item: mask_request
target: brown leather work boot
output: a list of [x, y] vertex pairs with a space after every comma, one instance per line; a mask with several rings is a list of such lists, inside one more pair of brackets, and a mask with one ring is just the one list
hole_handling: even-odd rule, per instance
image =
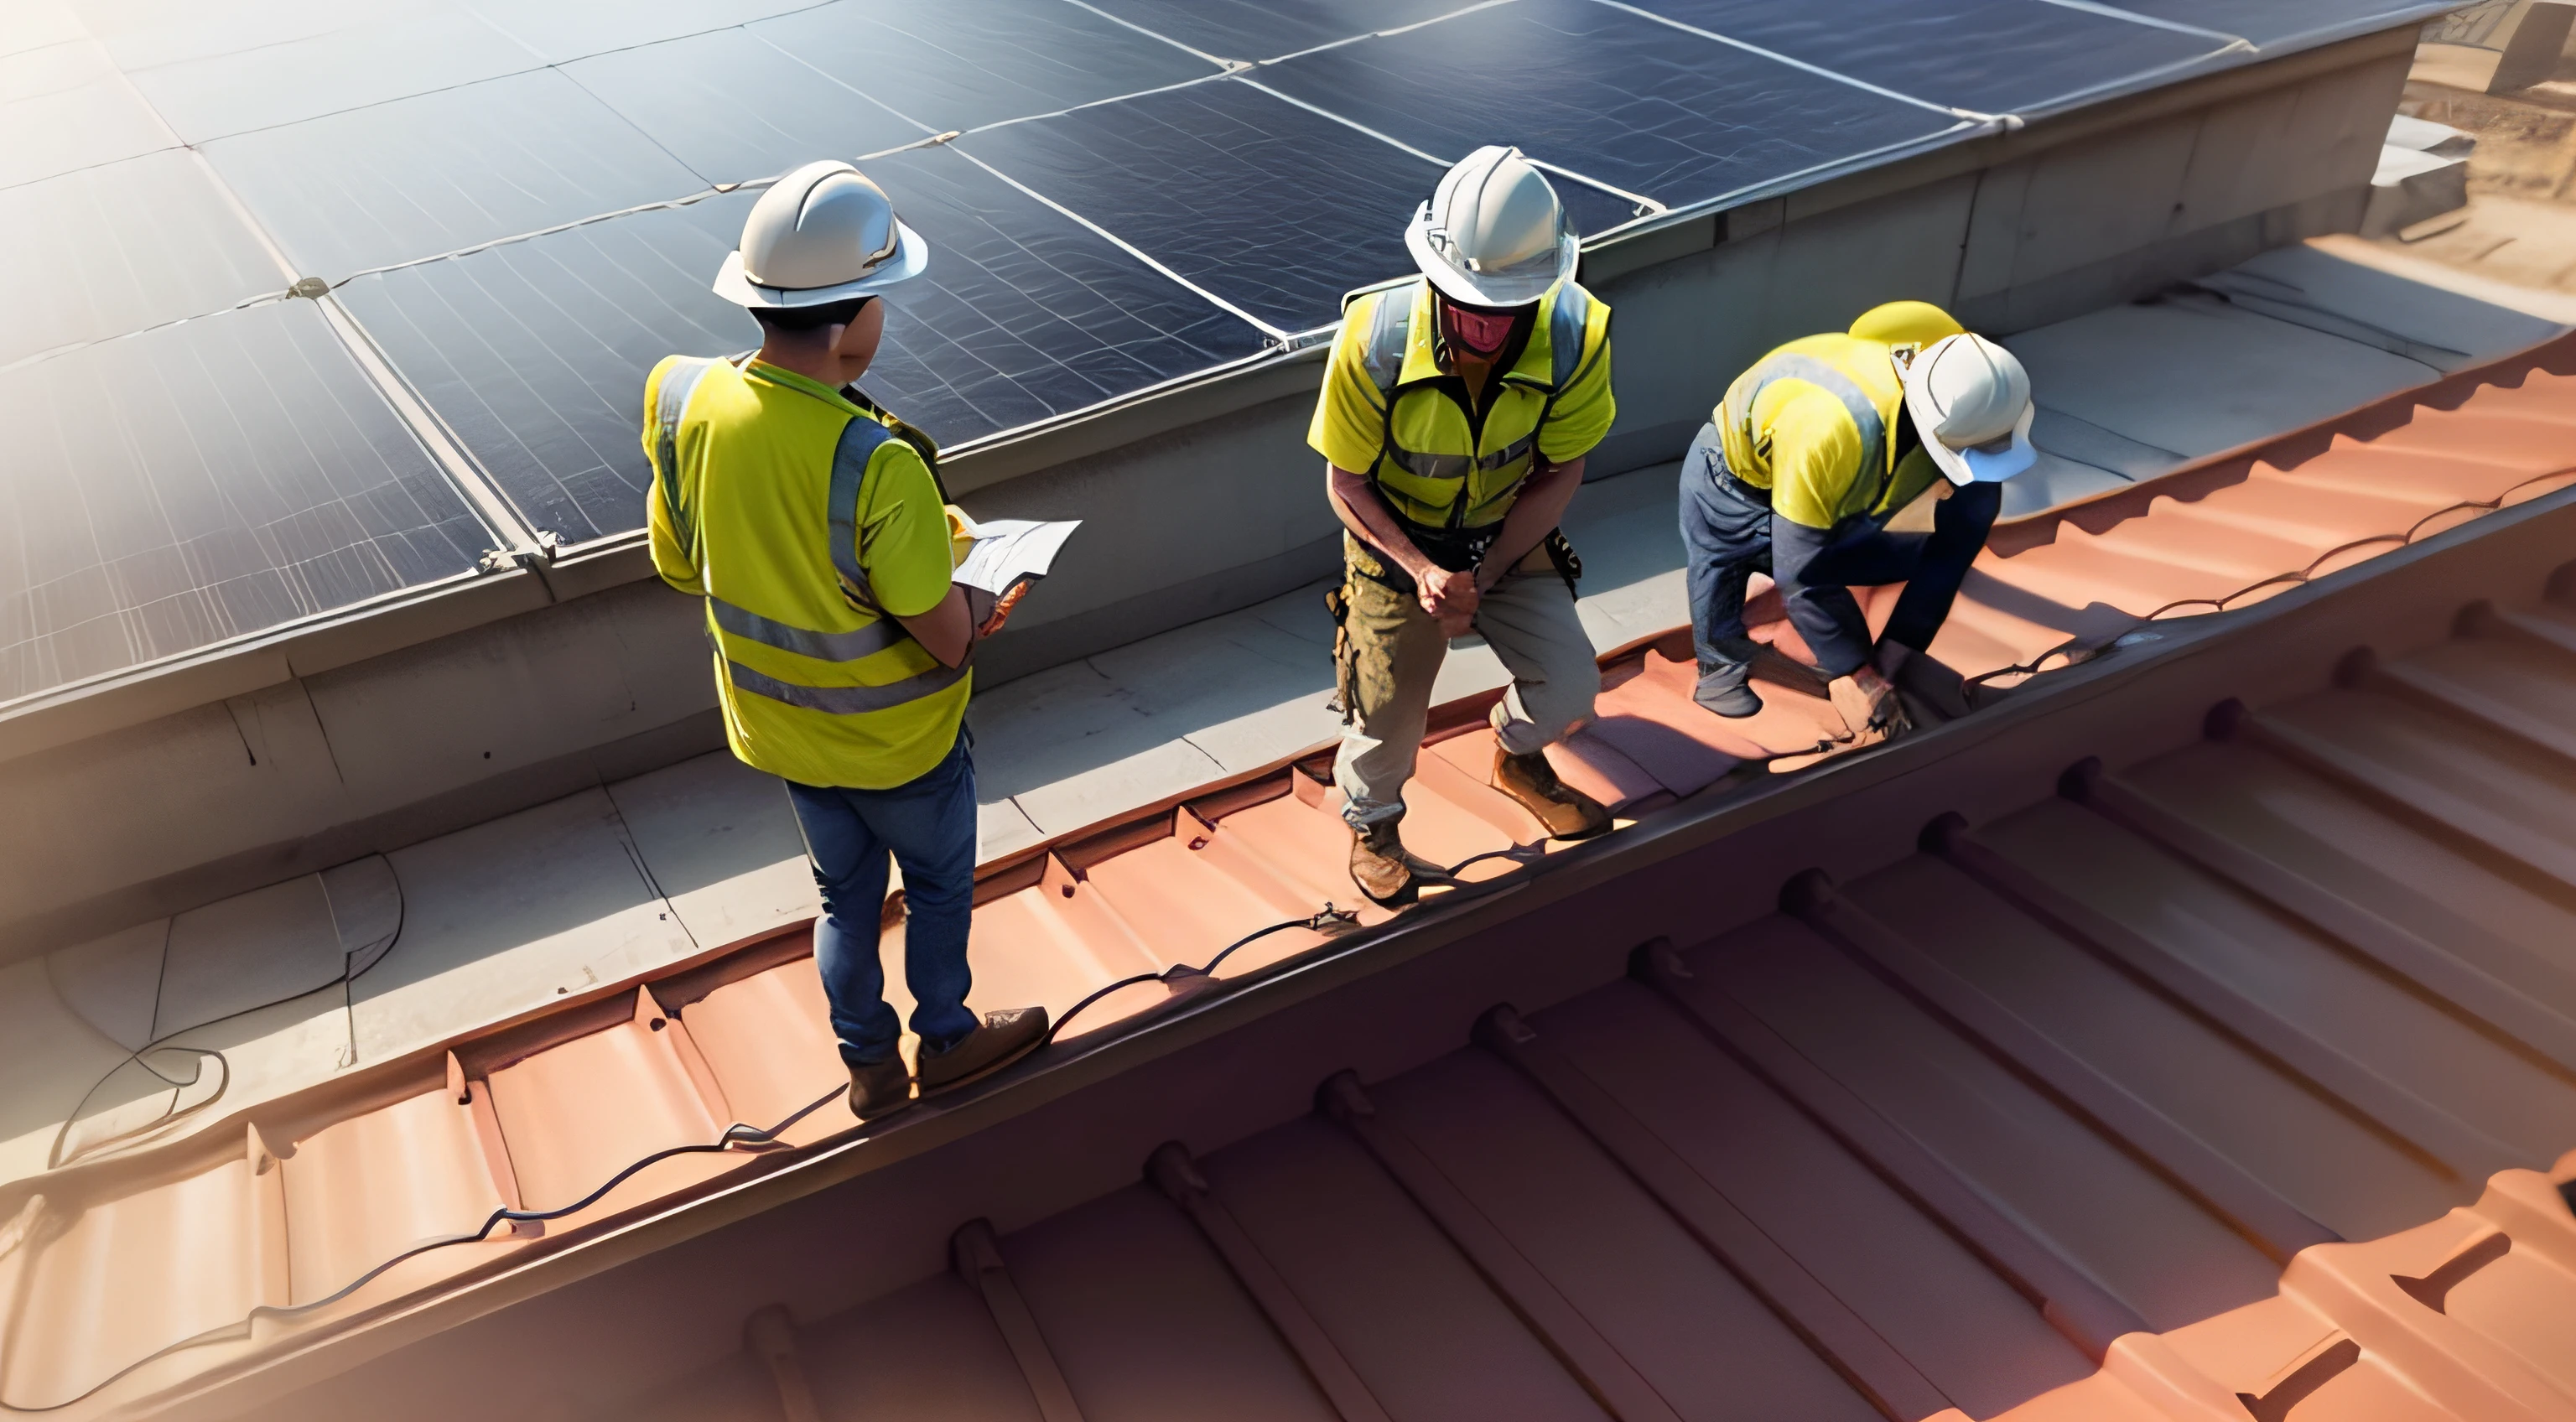
[[1048, 1009], [1041, 1006], [987, 1012], [981, 1024], [965, 1038], [938, 1052], [924, 1048], [919, 1055], [918, 1072], [923, 1096], [961, 1086], [1005, 1068], [1040, 1047], [1046, 1039], [1049, 1025]]
[[1516, 756], [1498, 746], [1491, 779], [1491, 784], [1530, 812], [1554, 838], [1571, 840], [1592, 836], [1610, 828], [1611, 818], [1607, 809], [1584, 793], [1562, 783], [1543, 751]]
[[849, 1067], [851, 1082], [848, 1098], [849, 1110], [862, 1121], [884, 1118], [913, 1105], [911, 1075], [901, 1057], [897, 1055], [879, 1063]]
[[1355, 829], [1349, 869], [1355, 884], [1368, 899], [1382, 907], [1396, 907], [1416, 901], [1421, 884], [1447, 882], [1446, 872], [1406, 850], [1401, 841], [1398, 821], [1390, 820]]

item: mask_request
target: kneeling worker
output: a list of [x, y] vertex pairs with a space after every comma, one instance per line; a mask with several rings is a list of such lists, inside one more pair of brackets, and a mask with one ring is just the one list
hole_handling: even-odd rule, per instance
[[1582, 479], [1585, 457], [1613, 420], [1607, 308], [1572, 280], [1579, 249], [1554, 190], [1515, 150], [1487, 146], [1456, 164], [1417, 213], [1405, 239], [1425, 279], [1353, 302], [1328, 366], [1309, 442], [1328, 459], [1328, 496], [1345, 529], [1346, 577], [1337, 597], [1339, 693], [1347, 724], [1334, 774], [1355, 839], [1350, 868], [1360, 890], [1382, 905], [1409, 901], [1433, 867], [1403, 850], [1398, 827], [1446, 643], [1472, 628], [1482, 634], [1514, 681], [1490, 716], [1500, 742], [1491, 781], [1561, 839], [1593, 834], [1609, 826], [1605, 808], [1559, 781], [1543, 750], [1591, 715], [1600, 675], [1572, 595], [1577, 566], [1556, 527]]
[[728, 744], [742, 762], [785, 779], [826, 907], [814, 943], [855, 1116], [877, 1118], [909, 1105], [913, 1082], [898, 1051], [899, 1019], [884, 1000], [878, 940], [890, 857], [903, 868], [907, 899], [906, 964], [924, 1095], [988, 1073], [1035, 1049], [1047, 1033], [1043, 1007], [974, 1015], [965, 1006], [978, 806], [969, 746], [961, 734], [974, 642], [998, 629], [1007, 608], [974, 608], [952, 578], [951, 528], [936, 479], [912, 433], [851, 386], [875, 358], [886, 318], [881, 292], [922, 272], [929, 252], [876, 186], [847, 163], [816, 162], [789, 173], [757, 201], [713, 290], [750, 309], [763, 331], [758, 352], [728, 361], [667, 357], [647, 378], [643, 443], [654, 474], [648, 500], [651, 557], [663, 580], [703, 599]]
[[[1909, 725], [1888, 675], [1901, 648], [1927, 651], [2001, 509], [2001, 482], [2031, 465], [2029, 378], [2016, 358], [1927, 303], [1907, 301], [1876, 307], [1846, 332], [1802, 338], [1775, 349], [1734, 382], [1682, 462], [1679, 500], [1698, 673], [1695, 701], [1722, 717], [1753, 716], [1763, 704], [1748, 683], [1757, 646], [1747, 636], [1742, 611], [1750, 574], [1767, 570], [1857, 739], [1865, 743], [1901, 734]], [[1906, 583], [1876, 646], [1850, 587]], [[1889, 532], [1888, 520], [1943, 482], [1929, 534]]]

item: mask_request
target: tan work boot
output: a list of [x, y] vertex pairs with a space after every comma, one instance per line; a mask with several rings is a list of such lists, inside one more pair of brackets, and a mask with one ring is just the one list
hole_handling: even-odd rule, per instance
[[851, 1113], [862, 1122], [892, 1115], [912, 1105], [912, 1079], [901, 1056], [897, 1055], [879, 1063], [849, 1067], [851, 1082], [847, 1103]]
[[944, 1050], [934, 1051], [924, 1048], [919, 1054], [918, 1073], [923, 1096], [965, 1085], [1007, 1067], [1037, 1049], [1046, 1040], [1049, 1024], [1048, 1009], [1040, 1006], [990, 1012], [968, 1036]]
[[1386, 820], [1353, 830], [1354, 839], [1349, 868], [1355, 884], [1368, 899], [1382, 907], [1396, 907], [1416, 901], [1421, 884], [1447, 882], [1446, 872], [1406, 850], [1401, 841], [1398, 821]]
[[1595, 835], [1610, 827], [1611, 818], [1607, 809], [1587, 795], [1562, 783], [1543, 751], [1517, 756], [1498, 746], [1490, 783], [1531, 813], [1554, 838], [1572, 840]]

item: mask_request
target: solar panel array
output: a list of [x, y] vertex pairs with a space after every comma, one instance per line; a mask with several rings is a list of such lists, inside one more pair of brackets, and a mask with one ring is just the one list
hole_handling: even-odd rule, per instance
[[[949, 445], [1034, 424], [1316, 339], [1350, 290], [1406, 271], [1399, 230], [1446, 164], [1483, 142], [1516, 142], [1549, 169], [1587, 235], [1686, 208], [1722, 207], [2052, 110], [2414, 18], [2437, 7], [2410, 0], [1920, 0], [826, 0], [12, 0], [0, 13], [0, 409], [12, 434], [0, 481], [0, 704], [453, 578], [546, 529], [575, 544], [638, 528], [645, 469], [636, 436], [641, 376], [664, 353], [725, 354], [756, 343], [756, 327], [706, 288], [762, 182], [816, 156], [858, 157], [936, 251], [926, 277], [895, 294], [871, 392]], [[329, 288], [320, 301], [286, 294], [299, 277]]]

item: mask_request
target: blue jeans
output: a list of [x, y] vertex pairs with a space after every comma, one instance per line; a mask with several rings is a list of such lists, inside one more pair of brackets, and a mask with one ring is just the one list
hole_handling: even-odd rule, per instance
[[903, 870], [907, 912], [905, 977], [916, 1003], [910, 1026], [928, 1048], [944, 1048], [967, 1036], [980, 1022], [964, 1005], [971, 983], [967, 954], [977, 840], [975, 776], [967, 738], [963, 734], [939, 765], [909, 783], [881, 791], [786, 784], [826, 909], [815, 930], [815, 954], [841, 1056], [851, 1067], [880, 1063], [895, 1055], [900, 1034], [897, 1015], [884, 999], [879, 943], [890, 856]]
[[1742, 612], [1748, 579], [1755, 570], [1769, 573], [1780, 588], [1789, 618], [1828, 675], [1845, 675], [1870, 659], [1874, 645], [1851, 587], [1906, 583], [1880, 639], [1926, 652], [1944, 621], [2000, 510], [2001, 484], [1978, 484], [1956, 489], [1935, 508], [1933, 533], [1890, 534], [1867, 516], [1855, 515], [1828, 531], [1806, 529], [1773, 515], [1766, 501], [1724, 478], [1724, 454], [1718, 430], [1705, 425], [1681, 464], [1678, 519], [1687, 555], [1686, 584], [1699, 667], [1703, 675], [1748, 656]]

